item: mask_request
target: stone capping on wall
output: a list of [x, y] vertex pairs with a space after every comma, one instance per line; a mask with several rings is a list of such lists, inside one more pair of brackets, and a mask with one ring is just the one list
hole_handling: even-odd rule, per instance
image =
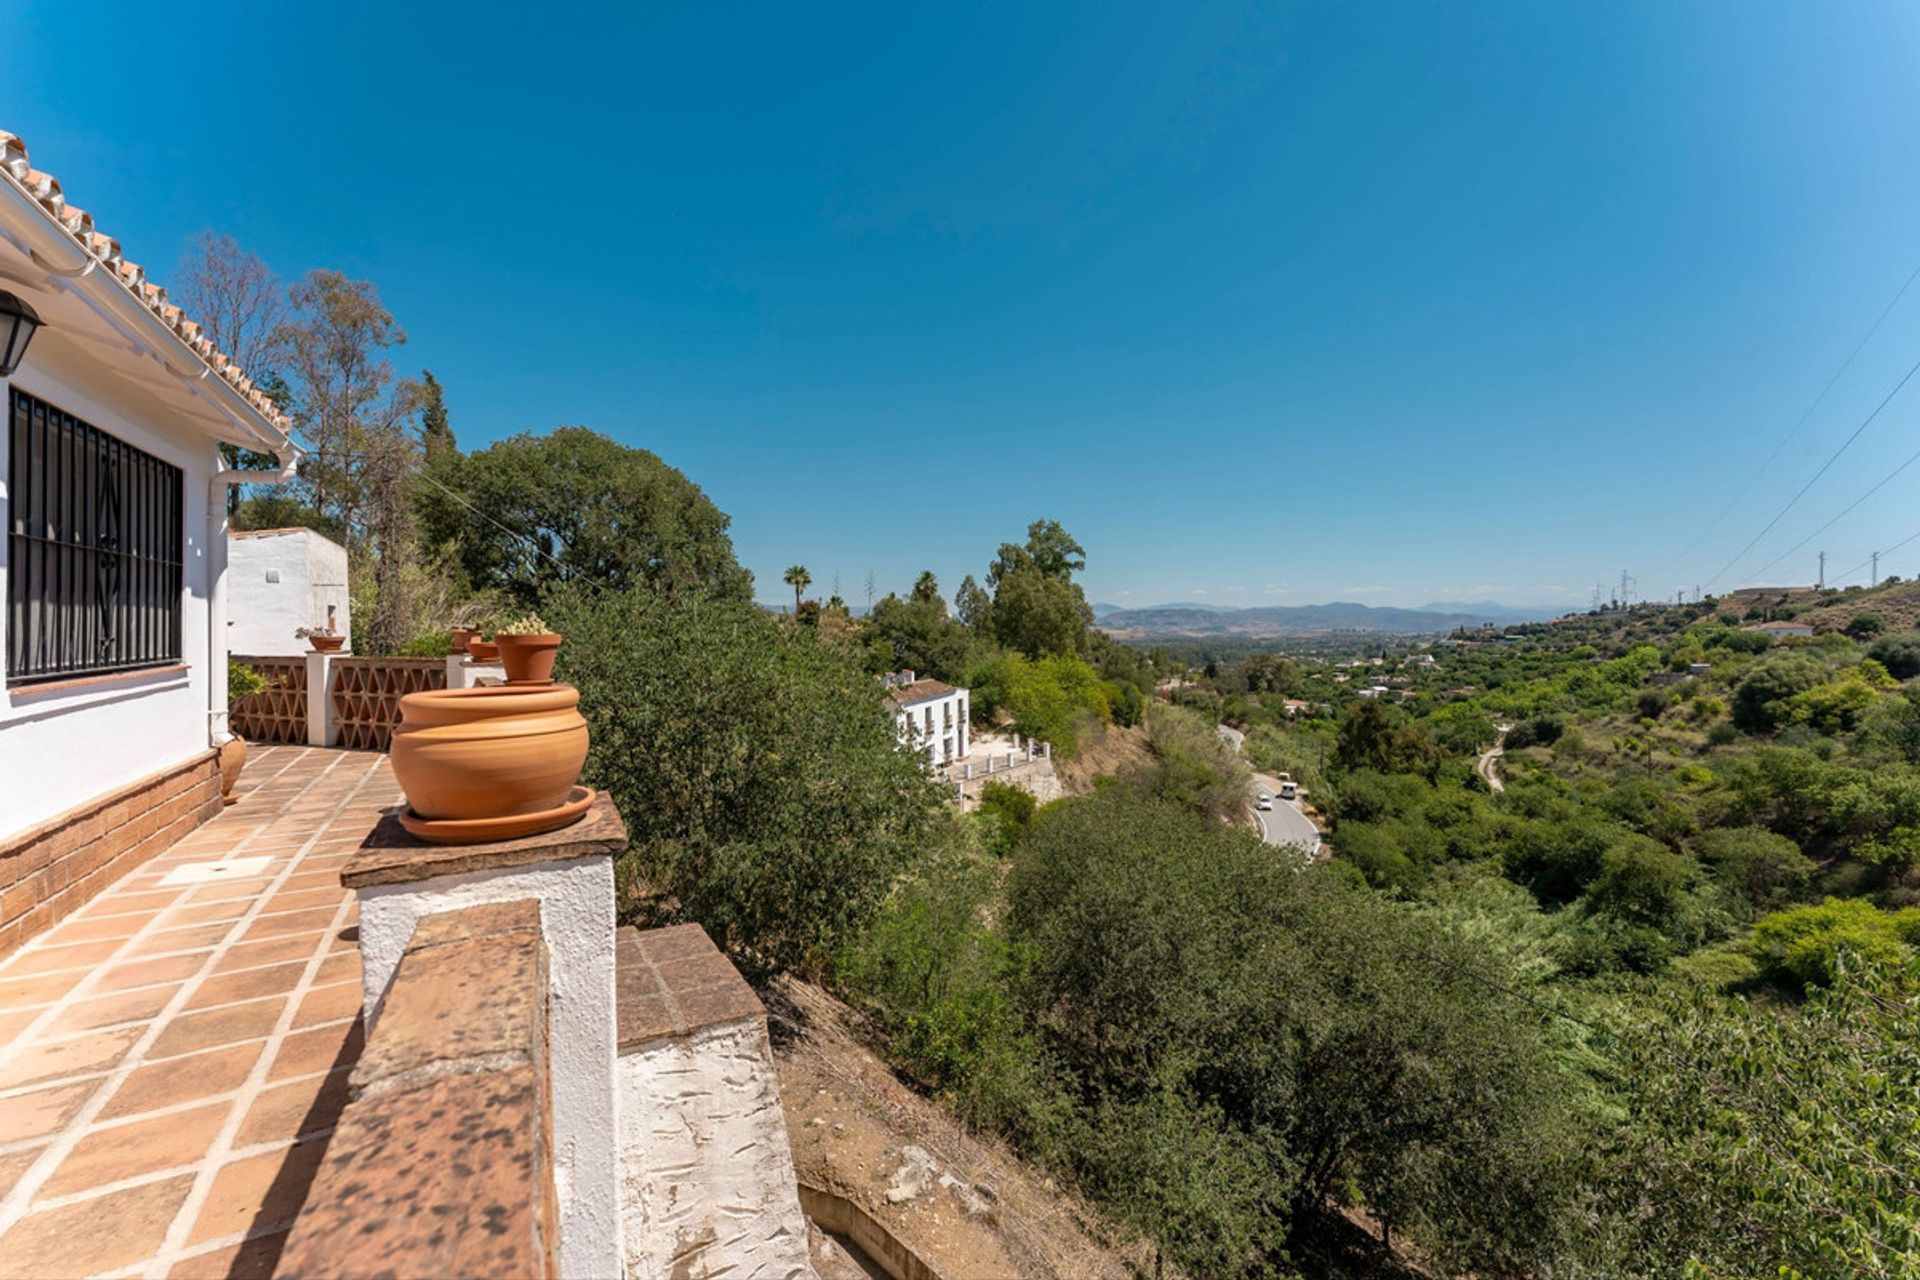
[[620, 854], [628, 848], [625, 827], [610, 796], [602, 790], [580, 820], [557, 831], [496, 842], [467, 845], [429, 845], [415, 839], [400, 824], [397, 812], [386, 814], [341, 871], [341, 881], [347, 888], [362, 889], [370, 886], [404, 884], [444, 876], [526, 867], [583, 857]]
[[433, 914], [421, 918], [394, 976], [381, 1019], [351, 1077], [349, 1099], [275, 1272], [277, 1277], [548, 1277], [555, 1274], [557, 1200], [554, 1184], [547, 1006], [547, 955], [538, 900], [522, 899]]
[[218, 767], [214, 752], [204, 751], [179, 764], [98, 797], [23, 832], [0, 841], [0, 958], [71, 914], [111, 884], [174, 844], [220, 810]]
[[660, 1039], [686, 1036], [712, 1026], [765, 1017], [765, 1008], [750, 987], [697, 923], [640, 932], [630, 926], [621, 928], [616, 937], [616, 974], [619, 1053], [624, 1056]]

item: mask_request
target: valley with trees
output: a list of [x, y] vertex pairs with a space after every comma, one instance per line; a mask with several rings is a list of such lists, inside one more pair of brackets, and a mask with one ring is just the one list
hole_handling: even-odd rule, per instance
[[[669, 462], [580, 425], [523, 432], [467, 452], [441, 383], [395, 369], [405, 336], [371, 284], [317, 271], [286, 290], [232, 242], [203, 239], [191, 272], [230, 345], [249, 345], [314, 451], [290, 486], [248, 489], [232, 508], [235, 528], [309, 524], [349, 547], [359, 652], [444, 654], [447, 628], [535, 608], [568, 638], [558, 660], [593, 730], [586, 778], [619, 801], [633, 844], [619, 865], [622, 917], [646, 925], [696, 921], [770, 994], [797, 982], [844, 999], [900, 1080], [1091, 1203], [1160, 1275], [1901, 1276], [1920, 1272], [1920, 1154], [1910, 1104], [1920, 1067], [1920, 594], [1899, 581], [1848, 591], [1753, 593], [1496, 625], [1464, 617], [1446, 633], [1329, 630], [1272, 639], [1223, 633], [1123, 642], [1099, 627], [1080, 581], [1090, 554], [1060, 522], [1038, 518], [949, 590], [929, 571], [857, 615], [798, 562], [781, 574], [793, 608], [763, 608], [731, 545], [728, 516]], [[902, 670], [967, 688], [977, 723], [1050, 743], [1057, 757], [1119, 760], [1050, 804], [996, 782], [967, 813], [897, 740], [876, 676]], [[1297, 778], [1327, 831], [1318, 858], [1262, 843], [1250, 822], [1251, 767]], [[1781, 642], [1750, 624], [1808, 618], [1817, 634]], [[1498, 742], [1497, 793], [1475, 762]], [[1215, 733], [1221, 723], [1245, 732], [1241, 754]]]

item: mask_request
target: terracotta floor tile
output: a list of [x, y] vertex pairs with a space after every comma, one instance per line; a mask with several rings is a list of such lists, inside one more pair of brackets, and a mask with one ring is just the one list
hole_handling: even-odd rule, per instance
[[289, 936], [316, 934], [332, 926], [337, 907], [326, 907], [276, 915], [262, 916], [252, 922], [240, 939], [243, 944]]
[[102, 1120], [115, 1119], [229, 1092], [241, 1087], [265, 1046], [263, 1040], [218, 1048], [141, 1066], [132, 1071], [108, 1101], [100, 1116]]
[[189, 1234], [189, 1245], [257, 1229], [294, 1217], [303, 1203], [314, 1173], [324, 1155], [326, 1139], [316, 1138], [293, 1146], [228, 1163], [218, 1172], [206, 1201]]
[[14, 978], [8, 970], [0, 969], [0, 1008], [15, 1009], [50, 1003], [68, 993], [87, 975], [83, 972], [44, 974]]
[[117, 1024], [152, 1020], [177, 993], [180, 983], [171, 983], [82, 1000], [67, 1008], [39, 1034], [39, 1038], [49, 1039]]
[[205, 954], [195, 954], [137, 960], [112, 966], [97, 976], [89, 990], [96, 995], [135, 987], [183, 980], [195, 974], [206, 961]]
[[292, 1024], [294, 1028], [301, 1029], [325, 1022], [354, 1017], [361, 1011], [363, 990], [360, 982], [354, 981], [311, 989], [303, 1000]]
[[271, 1280], [287, 1238], [285, 1230], [200, 1254], [179, 1263], [168, 1273], [168, 1280]]
[[143, 928], [160, 913], [156, 910], [150, 909], [129, 914], [64, 920], [59, 927], [59, 936], [64, 943], [116, 940], [125, 940]]
[[0, 1155], [0, 1200], [9, 1194], [20, 1178], [39, 1156], [44, 1149], [44, 1145], [15, 1152], [8, 1155]]
[[234, 1145], [240, 1148], [266, 1142], [287, 1141], [333, 1127], [347, 1101], [351, 1067], [342, 1067], [319, 1079], [305, 1079], [267, 1088], [259, 1094], [239, 1129]]
[[315, 986], [345, 981], [360, 982], [362, 977], [362, 965], [357, 949], [346, 951], [337, 951], [329, 954], [316, 973]]
[[35, 951], [19, 953], [10, 959], [4, 972], [8, 979], [44, 974], [56, 971], [93, 968], [113, 955], [122, 943], [111, 939], [63, 945], [57, 928], [47, 936], [48, 944]]
[[270, 878], [252, 878], [245, 880], [211, 882], [191, 889], [187, 900], [196, 903], [255, 899], [270, 888], [274, 881]]
[[198, 1162], [208, 1153], [232, 1106], [225, 1102], [117, 1125], [87, 1133], [55, 1170], [38, 1194], [43, 1200], [68, 1195], [132, 1178]]
[[12, 1051], [7, 1060], [0, 1063], [0, 1090], [34, 1083], [105, 1070], [119, 1062], [143, 1032], [144, 1028], [131, 1027], [44, 1044], [30, 1044]]
[[202, 982], [185, 1007], [190, 1010], [283, 994], [292, 990], [305, 972], [307, 960], [300, 960], [211, 976]]
[[0, 1250], [9, 1276], [25, 1280], [41, 1277], [67, 1278], [125, 1267], [154, 1256], [193, 1183], [192, 1175], [181, 1176], [27, 1215], [0, 1239]]
[[274, 914], [323, 907], [336, 907], [346, 892], [342, 887], [324, 887], [301, 889], [284, 889], [270, 897], [263, 905], [263, 912]]
[[168, 927], [198, 925], [236, 920], [247, 912], [250, 906], [250, 900], [242, 898], [228, 901], [184, 904], [173, 909], [167, 914], [166, 921]]
[[127, 913], [163, 909], [172, 905], [180, 898], [182, 890], [176, 889], [152, 890], [142, 892], [116, 886], [101, 894], [79, 913], [76, 918], [95, 919]]
[[214, 965], [213, 973], [218, 974], [267, 965], [310, 958], [320, 945], [319, 938], [308, 936], [271, 939], [262, 942], [242, 944], [229, 948]]
[[337, 1024], [289, 1034], [282, 1041], [276, 1057], [270, 1065], [267, 1078], [271, 1082], [298, 1075], [305, 1075], [355, 1063], [364, 1045], [364, 1033], [357, 1019], [351, 1024]]
[[284, 998], [268, 998], [200, 1012], [182, 1014], [172, 1019], [160, 1033], [148, 1053], [150, 1060], [170, 1057], [199, 1050], [261, 1038], [272, 1033], [285, 1006]]
[[[20, 1033], [40, 1015], [41, 1010], [30, 1008], [0, 1011], [0, 1052], [4, 1050]], [[322, 973], [326, 971], [328, 965], [322, 965]], [[331, 958], [326, 964], [332, 964]]]
[[0, 1144], [8, 1144], [54, 1133], [63, 1127], [100, 1086], [98, 1081], [88, 1080], [0, 1098]]
[[162, 930], [149, 934], [127, 949], [126, 955], [130, 958], [158, 955], [164, 953], [196, 951], [210, 949], [225, 939], [234, 926], [230, 923], [215, 923], [184, 928]]

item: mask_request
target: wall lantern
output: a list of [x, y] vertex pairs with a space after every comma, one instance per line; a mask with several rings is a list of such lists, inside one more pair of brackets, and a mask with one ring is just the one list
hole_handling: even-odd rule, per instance
[[0, 377], [9, 376], [17, 369], [34, 334], [41, 325], [41, 320], [33, 308], [26, 302], [10, 292], [0, 289]]

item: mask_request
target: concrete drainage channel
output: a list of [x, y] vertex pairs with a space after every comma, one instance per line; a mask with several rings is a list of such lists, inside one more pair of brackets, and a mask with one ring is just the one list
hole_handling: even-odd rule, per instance
[[863, 1209], [845, 1198], [802, 1182], [798, 1186], [800, 1204], [805, 1215], [823, 1231], [838, 1239], [844, 1249], [850, 1244], [856, 1263], [894, 1280], [947, 1280], [944, 1276], [897, 1239], [879, 1222]]

